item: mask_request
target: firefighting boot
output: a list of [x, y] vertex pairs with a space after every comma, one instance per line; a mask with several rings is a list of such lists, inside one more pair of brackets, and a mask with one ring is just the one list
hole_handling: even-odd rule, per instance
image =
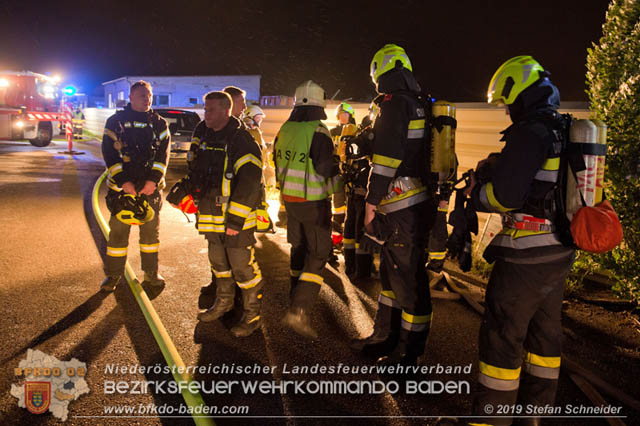
[[424, 353], [424, 341], [418, 343], [410, 341], [410, 333], [412, 332], [401, 328], [399, 335], [399, 341], [395, 348], [387, 355], [380, 358], [377, 363], [380, 365], [392, 366], [393, 365], [416, 366], [419, 358]]
[[213, 272], [211, 281], [208, 285], [200, 287], [200, 294], [202, 295], [211, 296], [216, 294], [216, 278]]
[[351, 349], [360, 353], [365, 356], [375, 360], [392, 352], [397, 345], [399, 340], [399, 330], [401, 318], [401, 310], [380, 303], [374, 323], [374, 331], [368, 338], [353, 340], [350, 344]]
[[103, 292], [113, 292], [119, 283], [121, 279], [121, 276], [117, 275], [119, 276], [107, 276], [103, 281], [100, 286], [100, 290]]
[[165, 281], [163, 277], [156, 271], [144, 271], [144, 279], [141, 284], [144, 286], [161, 287], [165, 285]]
[[204, 322], [208, 322], [216, 320], [222, 317], [226, 313], [233, 309], [236, 284], [232, 278], [225, 278], [217, 281], [216, 286], [216, 298], [213, 306], [206, 311], [198, 314], [198, 319]]
[[242, 301], [244, 309], [240, 322], [230, 329], [232, 333], [235, 337], [247, 337], [260, 327], [261, 323], [260, 311], [261, 312], [263, 282], [262, 281], [254, 287], [242, 290]]
[[355, 277], [356, 269], [356, 258], [355, 249], [351, 248], [345, 248], [343, 252], [344, 255], [345, 273], [349, 278]]
[[306, 338], [313, 340], [317, 339], [318, 335], [311, 325], [311, 321], [309, 313], [305, 308], [299, 307], [290, 307], [282, 321], [284, 324], [300, 335]]

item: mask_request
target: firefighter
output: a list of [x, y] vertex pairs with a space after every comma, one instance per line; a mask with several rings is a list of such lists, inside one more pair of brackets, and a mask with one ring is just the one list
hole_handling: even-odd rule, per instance
[[[368, 158], [359, 152], [357, 156], [347, 152], [345, 162], [342, 163], [343, 173], [346, 185], [347, 203], [347, 212], [344, 227], [343, 252], [344, 254], [345, 272], [352, 279], [366, 279], [371, 276], [373, 259], [371, 250], [360, 245], [360, 241], [364, 233], [364, 222], [365, 198], [370, 168]], [[366, 136], [371, 129], [375, 115], [374, 113], [371, 119], [362, 122], [358, 133], [358, 138], [364, 137], [365, 143], [369, 142]], [[372, 102], [372, 106], [377, 108], [376, 104]], [[374, 111], [373, 107], [369, 111]], [[358, 148], [362, 150], [362, 145]]]
[[260, 186], [262, 165], [259, 147], [251, 135], [241, 127], [241, 121], [230, 115], [232, 103], [229, 93], [213, 91], [205, 95], [205, 120], [199, 123], [194, 131], [189, 156], [189, 178], [199, 189], [198, 198], [197, 229], [207, 240], [210, 265], [215, 276], [216, 298], [212, 308], [198, 315], [198, 319], [205, 322], [215, 321], [233, 308], [237, 285], [242, 292], [243, 314], [240, 322], [230, 329], [236, 337], [248, 336], [259, 328], [263, 282], [261, 272], [254, 256], [256, 217], [255, 209], [260, 199]]
[[306, 81], [296, 89], [294, 107], [289, 118], [279, 130], [274, 143], [274, 156], [276, 167], [276, 175], [287, 212], [287, 239], [291, 246], [290, 258], [291, 276], [291, 305], [282, 322], [299, 334], [311, 339], [317, 338], [317, 334], [310, 322], [310, 313], [324, 280], [321, 273], [330, 255], [332, 247], [331, 230], [331, 204], [329, 198], [341, 182], [338, 177], [339, 172], [338, 161], [333, 154], [333, 145], [328, 128], [322, 121], [327, 118], [325, 113], [326, 99], [324, 90], [317, 84], [311, 81]]
[[[522, 405], [552, 406], [555, 399], [560, 366], [562, 332], [561, 313], [564, 283], [573, 261], [575, 250], [562, 244], [554, 224], [554, 189], [558, 176], [560, 144], [556, 135], [561, 133], [563, 120], [558, 113], [559, 93], [540, 64], [530, 56], [519, 56], [506, 61], [494, 74], [489, 84], [487, 95], [489, 104], [504, 104], [513, 124], [502, 132], [505, 145], [500, 154], [479, 163], [477, 167], [489, 167], [490, 182], [477, 183], [473, 174], [468, 192], [476, 211], [501, 213], [503, 220], [503, 229], [491, 242], [483, 255], [488, 262], [495, 262], [487, 288], [485, 310], [479, 336], [479, 378], [473, 406], [473, 415], [486, 416], [486, 407]], [[511, 417], [498, 417], [477, 422], [499, 425], [511, 424]], [[539, 424], [539, 418], [522, 419], [521, 424]]]
[[[335, 150], [337, 151], [339, 146], [340, 140], [344, 126], [348, 124], [356, 125], [354, 108], [349, 104], [345, 102], [341, 102], [336, 109], [336, 118], [338, 121], [338, 125], [330, 130], [330, 134], [334, 141]], [[332, 223], [333, 231], [342, 234], [347, 210], [346, 201], [346, 192], [344, 188], [340, 188], [332, 197], [333, 210]]]
[[159, 228], [159, 214], [162, 202], [161, 191], [165, 185], [164, 178], [169, 158], [170, 136], [166, 121], [150, 109], [152, 98], [152, 86], [144, 81], [138, 81], [130, 87], [130, 103], [122, 110], [109, 117], [105, 125], [102, 147], [102, 151], [108, 171], [107, 185], [109, 189], [107, 196], [107, 204], [112, 214], [109, 221], [110, 231], [107, 244], [105, 267], [106, 278], [101, 285], [101, 289], [106, 292], [114, 291], [124, 272], [128, 248], [130, 225], [119, 220], [117, 215], [118, 205], [123, 199], [123, 194], [145, 197], [154, 212], [154, 216], [152, 220], [140, 226], [140, 254], [144, 278], [143, 284], [161, 288], [165, 282], [158, 272]]
[[74, 112], [72, 117], [73, 129], [73, 134], [74, 138], [81, 139], [83, 132], [83, 128], [85, 117], [79, 106]]
[[[227, 86], [222, 91], [230, 95], [232, 100], [231, 115], [240, 121], [240, 124], [243, 129], [246, 129], [246, 125], [242, 119], [243, 114], [246, 107], [246, 102], [245, 100], [246, 92], [238, 87], [232, 86]], [[210, 283], [200, 289], [201, 294], [208, 296], [216, 294], [216, 277], [214, 271], [213, 265], [210, 265], [212, 273]], [[237, 301], [240, 302], [240, 297], [238, 294]]]
[[378, 92], [384, 95], [380, 104], [380, 114], [375, 121], [371, 171], [366, 198], [364, 225], [367, 231], [361, 243], [375, 241], [381, 244], [380, 270], [382, 289], [379, 299], [373, 334], [367, 338], [352, 342], [352, 348], [360, 351], [365, 355], [377, 358], [384, 364], [417, 365], [418, 357], [423, 354], [430, 327], [432, 309], [424, 258], [427, 231], [436, 213], [428, 185], [430, 184], [429, 161], [430, 147], [426, 132], [425, 102], [419, 96], [419, 86], [413, 75], [410, 61], [403, 48], [389, 43], [376, 53], [371, 63], [371, 76]]
[[274, 180], [275, 180], [273, 169], [273, 166], [269, 164], [271, 162], [268, 155], [269, 151], [268, 147], [263, 138], [262, 132], [260, 128], [262, 121], [266, 116], [263, 110], [258, 105], [250, 105], [245, 109], [243, 121], [249, 132], [254, 138], [260, 147], [262, 153], [263, 171], [265, 183], [266, 186], [275, 186]]
[[246, 91], [234, 86], [226, 86], [222, 91], [227, 93], [231, 96], [232, 102], [231, 116], [236, 117], [241, 123], [244, 127], [244, 122], [242, 120], [243, 113], [246, 108]]

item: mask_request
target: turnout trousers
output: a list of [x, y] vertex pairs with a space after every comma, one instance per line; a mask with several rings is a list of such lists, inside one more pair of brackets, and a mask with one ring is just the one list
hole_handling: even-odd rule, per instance
[[361, 248], [359, 242], [364, 233], [365, 202], [366, 188], [356, 187], [349, 194], [347, 201], [347, 215], [344, 226], [344, 235], [343, 244], [345, 264], [345, 274], [350, 275], [355, 274], [359, 277], [369, 277], [371, 272], [372, 254], [368, 249]]
[[[479, 341], [479, 379], [473, 405], [473, 415], [483, 416], [497, 412], [497, 405], [530, 404], [538, 406], [553, 405], [560, 371], [562, 330], [561, 323], [561, 312], [564, 283], [574, 259], [573, 253], [563, 259], [548, 263], [514, 263], [497, 258], [491, 274], [486, 294], [485, 312], [481, 326]], [[513, 421], [510, 416], [478, 419], [476, 424], [509, 425]]]
[[423, 355], [430, 328], [432, 317], [432, 309], [428, 278], [424, 263], [426, 239], [430, 216], [432, 221], [433, 212], [427, 210], [428, 203], [422, 203], [405, 209], [385, 215], [385, 225], [391, 233], [381, 250], [380, 271], [382, 290], [379, 296], [378, 305], [374, 328], [382, 330], [389, 329], [389, 335], [399, 335], [397, 350], [413, 358]]
[[253, 245], [242, 245], [230, 243], [229, 239], [236, 239], [247, 240], [243, 234], [252, 231], [241, 231], [239, 235], [235, 237], [231, 237], [225, 234], [219, 233], [208, 233], [204, 235], [208, 242], [208, 255], [212, 271], [216, 279], [217, 286], [234, 283], [243, 290], [247, 290], [256, 286], [261, 282], [262, 276], [256, 259]]
[[441, 272], [445, 262], [446, 250], [446, 246], [448, 238], [447, 222], [448, 202], [443, 202], [441, 201], [438, 206], [435, 221], [429, 233], [428, 246], [428, 264], [427, 269], [431, 270], [437, 273]]
[[331, 231], [331, 203], [329, 199], [317, 201], [297, 202], [285, 202], [288, 220], [287, 229], [287, 240], [291, 245], [290, 257], [291, 291], [292, 297], [291, 306], [303, 308], [307, 310], [311, 309], [315, 302], [321, 286], [324, 282], [321, 273], [331, 253], [332, 248]]
[[[139, 244], [142, 270], [146, 272], [158, 271], [159, 231], [159, 223], [160, 210], [162, 206], [162, 197], [160, 192], [156, 191], [152, 195], [148, 197], [148, 202], [155, 212], [153, 220], [139, 226]], [[105, 263], [105, 274], [108, 276], [121, 276], [124, 272], [128, 252], [129, 238], [131, 225], [127, 225], [119, 220], [112, 214], [109, 221], [110, 231], [107, 244]]]

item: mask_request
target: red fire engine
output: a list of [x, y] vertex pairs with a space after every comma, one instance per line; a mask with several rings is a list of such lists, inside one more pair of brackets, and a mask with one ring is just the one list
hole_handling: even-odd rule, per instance
[[58, 127], [58, 120], [63, 122], [64, 118], [60, 111], [60, 91], [56, 80], [48, 76], [28, 71], [17, 72], [7, 71], [0, 71], [0, 139], [19, 140], [29, 140], [33, 146], [43, 147], [49, 145], [53, 137], [59, 133]]

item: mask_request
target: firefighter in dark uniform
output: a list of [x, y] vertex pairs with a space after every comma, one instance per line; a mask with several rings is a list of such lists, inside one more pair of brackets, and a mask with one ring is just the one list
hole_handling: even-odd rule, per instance
[[[479, 346], [479, 379], [473, 407], [473, 415], [486, 416], [485, 406], [524, 404], [551, 407], [554, 403], [560, 366], [562, 332], [561, 311], [564, 283], [574, 259], [574, 250], [563, 245], [554, 223], [554, 187], [558, 178], [560, 142], [564, 120], [558, 113], [559, 93], [540, 64], [530, 56], [518, 56], [507, 61], [497, 70], [490, 82], [487, 94], [489, 104], [505, 104], [513, 124], [502, 132], [505, 145], [501, 153], [479, 163], [477, 167], [489, 167], [490, 181], [476, 184], [475, 177], [467, 191], [477, 211], [501, 213], [503, 220], [503, 229], [492, 241], [483, 254], [487, 262], [495, 262], [486, 291], [485, 312], [480, 331]], [[510, 416], [479, 420], [477, 424], [511, 425]], [[520, 424], [539, 424], [539, 418], [526, 418]]]
[[[246, 99], [245, 101], [246, 91], [243, 90], [235, 86], [228, 86], [221, 90], [231, 96], [232, 104], [230, 115], [241, 121], [240, 122], [241, 128], [246, 129], [246, 125], [242, 120], [242, 116], [246, 107]], [[206, 295], [216, 295], [216, 278], [213, 266], [210, 264], [212, 273], [211, 280], [208, 285], [201, 287], [201, 294]], [[237, 296], [235, 301], [240, 302], [241, 297]]]
[[433, 198], [428, 188], [430, 183], [429, 162], [430, 147], [426, 132], [425, 102], [419, 96], [419, 87], [412, 73], [411, 63], [403, 48], [389, 43], [376, 53], [371, 64], [371, 76], [378, 92], [384, 95], [374, 127], [372, 165], [365, 205], [365, 236], [370, 235], [382, 244], [380, 266], [382, 289], [379, 299], [373, 334], [367, 338], [353, 342], [352, 347], [369, 356], [384, 357], [380, 362], [396, 364], [415, 365], [424, 351], [432, 317], [432, 309], [425, 263], [426, 236], [435, 215], [434, 203], [428, 201]]
[[234, 307], [234, 299], [237, 285], [242, 292], [243, 312], [241, 320], [231, 330], [236, 337], [248, 336], [259, 328], [263, 285], [262, 276], [254, 255], [256, 216], [255, 208], [260, 200], [260, 186], [262, 166], [260, 149], [251, 135], [243, 129], [240, 120], [230, 115], [232, 100], [226, 92], [210, 92], [205, 97], [205, 118], [194, 130], [189, 156], [189, 178], [197, 188], [198, 197], [197, 230], [207, 238], [209, 259], [216, 283], [216, 298], [212, 308], [198, 315], [198, 319], [205, 322], [217, 320]]
[[[330, 134], [334, 141], [334, 146], [337, 153], [338, 151], [339, 143], [344, 127], [349, 124], [356, 125], [354, 108], [349, 104], [345, 102], [341, 102], [336, 109], [336, 119], [338, 119], [338, 125], [330, 130]], [[333, 194], [332, 201], [333, 206], [332, 225], [333, 231], [342, 234], [347, 210], [346, 201], [346, 192], [345, 188], [339, 188], [337, 192]]]
[[310, 322], [310, 313], [324, 280], [321, 273], [330, 255], [332, 247], [331, 232], [331, 209], [330, 196], [342, 182], [339, 178], [338, 160], [333, 155], [334, 148], [328, 128], [321, 120], [327, 119], [324, 109], [326, 105], [325, 92], [320, 86], [310, 80], [296, 88], [294, 108], [288, 120], [280, 129], [274, 142], [274, 156], [276, 168], [276, 176], [285, 205], [288, 219], [287, 230], [287, 239], [291, 246], [290, 260], [291, 284], [291, 305], [283, 320], [284, 324], [303, 336], [313, 339], [317, 338], [317, 334]]
[[349, 141], [345, 160], [341, 164], [346, 185], [347, 201], [347, 214], [344, 226], [343, 250], [346, 275], [353, 279], [366, 279], [370, 277], [372, 268], [373, 254], [369, 248], [361, 246], [360, 241], [364, 233], [365, 202], [368, 180], [371, 168], [364, 147], [370, 145], [369, 135], [373, 135], [372, 130], [373, 121], [377, 113], [378, 105], [372, 102], [369, 113], [363, 120], [355, 138], [363, 140], [360, 142]]
[[143, 197], [155, 214], [152, 220], [140, 226], [140, 253], [144, 279], [143, 284], [159, 287], [164, 286], [164, 280], [158, 273], [159, 227], [159, 214], [162, 202], [161, 191], [164, 187], [164, 177], [166, 172], [170, 142], [170, 135], [166, 121], [150, 109], [152, 97], [152, 88], [146, 81], [138, 81], [130, 87], [130, 103], [122, 110], [109, 117], [106, 123], [102, 144], [102, 152], [108, 171], [107, 185], [109, 189], [107, 196], [107, 204], [112, 214], [109, 222], [110, 230], [107, 246], [105, 265], [106, 278], [101, 285], [101, 290], [109, 292], [114, 291], [124, 272], [128, 248], [130, 225], [118, 219], [116, 212], [124, 194]]

